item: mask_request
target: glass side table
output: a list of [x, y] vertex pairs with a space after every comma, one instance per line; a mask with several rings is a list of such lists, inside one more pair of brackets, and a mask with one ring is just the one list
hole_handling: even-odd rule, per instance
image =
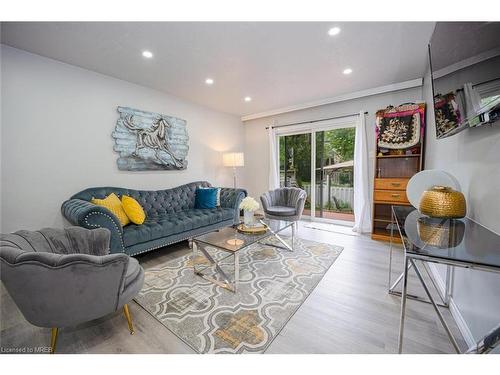
[[[458, 267], [500, 273], [500, 236], [468, 218], [458, 219], [434, 219], [421, 214], [418, 210], [408, 206], [392, 206], [391, 213], [391, 240], [389, 266], [389, 294], [401, 295], [401, 305], [398, 352], [402, 354], [405, 317], [405, 310], [407, 299], [413, 299], [428, 303], [432, 305], [456, 352], [460, 354], [460, 349], [441, 313], [439, 306], [448, 307], [452, 292], [453, 268]], [[404, 259], [404, 268], [400, 276], [392, 283], [391, 279], [393, 246], [392, 239], [397, 229], [403, 243]], [[424, 290], [427, 298], [407, 294], [408, 274], [412, 268], [415, 272]], [[447, 267], [444, 294], [440, 289], [432, 273], [428, 268], [429, 263], [443, 264]], [[431, 293], [428, 283], [424, 280], [423, 271], [427, 273], [433, 286], [438, 293], [441, 302], [436, 302]], [[394, 290], [402, 282], [401, 292]]]

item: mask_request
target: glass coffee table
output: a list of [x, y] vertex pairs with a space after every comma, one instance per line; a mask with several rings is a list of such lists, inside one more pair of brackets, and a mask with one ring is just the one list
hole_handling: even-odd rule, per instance
[[[193, 258], [193, 268], [195, 274], [215, 284], [236, 293], [236, 289], [239, 278], [239, 252], [256, 243], [258, 243], [283, 249], [289, 251], [294, 251], [294, 246], [295, 226], [293, 222], [269, 219], [261, 219], [259, 220], [267, 229], [266, 233], [254, 234], [248, 234], [239, 232], [236, 227], [228, 227], [202, 235], [193, 238], [192, 242]], [[221, 267], [222, 262], [233, 256], [234, 272], [234, 277], [232, 280], [225, 271]], [[292, 234], [290, 243], [288, 243], [278, 234], [291, 227]], [[197, 259], [199, 253], [205, 261], [202, 268], [198, 263]], [[207, 248], [213, 249], [218, 252], [222, 252], [224, 256], [215, 256]], [[274, 238], [280, 243], [278, 244], [267, 242], [270, 238]], [[205, 273], [205, 271], [212, 268], [212, 275]], [[215, 278], [219, 276], [220, 279]]]

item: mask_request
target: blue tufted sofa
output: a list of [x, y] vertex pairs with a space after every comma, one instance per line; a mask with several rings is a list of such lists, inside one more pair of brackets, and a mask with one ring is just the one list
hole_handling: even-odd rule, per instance
[[[111, 233], [110, 253], [125, 253], [132, 256], [159, 248], [174, 243], [179, 242], [210, 231], [239, 223], [239, 204], [246, 195], [246, 191], [241, 189], [222, 188], [220, 196], [221, 206], [214, 209], [195, 209], [195, 191], [197, 187], [210, 187], [209, 182], [201, 181], [187, 184], [171, 189], [155, 191], [134, 190], [130, 189], [113, 187], [103, 187], [89, 188], [74, 195], [68, 200], [63, 203], [61, 209], [62, 213], [70, 223], [90, 229], [101, 227], [109, 229]], [[144, 209], [146, 216], [145, 222], [141, 225], [130, 224], [122, 228], [115, 215], [105, 208], [94, 204], [90, 202], [93, 197], [101, 199], [113, 192], [120, 197], [125, 194], [137, 200]]]

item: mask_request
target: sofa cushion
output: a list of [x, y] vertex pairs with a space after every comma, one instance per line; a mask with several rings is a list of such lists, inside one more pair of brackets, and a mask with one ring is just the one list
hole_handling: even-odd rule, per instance
[[[215, 189], [216, 191], [216, 207], [220, 207], [221, 205], [221, 192], [222, 188], [218, 187], [201, 187], [201, 186], [196, 189]], [[195, 208], [197, 208], [196, 205], [196, 196], [195, 199]]]
[[228, 208], [223, 208], [219, 207], [212, 209], [197, 209], [187, 210], [188, 215], [193, 222], [193, 229], [209, 225], [228, 220], [232, 220], [234, 216], [234, 209]]
[[211, 209], [216, 207], [217, 203], [217, 190], [219, 189], [213, 188], [197, 188], [195, 195], [195, 208], [200, 209]]
[[279, 216], [291, 216], [295, 215], [296, 211], [294, 207], [278, 206], [271, 206], [266, 209], [268, 214]]
[[122, 203], [119, 198], [115, 193], [110, 193], [107, 197], [103, 199], [93, 198], [91, 199], [91, 203], [107, 208], [110, 211], [117, 217], [121, 225], [125, 226], [131, 222], [125, 211], [123, 207]]
[[134, 198], [124, 195], [123, 195], [121, 199], [123, 208], [126, 214], [132, 223], [137, 224], [142, 224], [145, 220], [146, 216], [144, 211], [141, 205]]
[[234, 215], [234, 210], [230, 208], [216, 208], [212, 209], [189, 209], [177, 213], [158, 216], [149, 216], [142, 225], [137, 225], [131, 224], [124, 228], [123, 235], [123, 240], [126, 247], [160, 238], [169, 236], [206, 226], [227, 220], [232, 220]]
[[126, 247], [140, 243], [146, 242], [173, 234], [179, 233], [184, 231], [188, 231], [192, 229], [192, 221], [182, 212], [179, 213], [147, 218], [143, 224], [139, 225], [131, 224], [123, 229], [123, 240], [125, 247]]

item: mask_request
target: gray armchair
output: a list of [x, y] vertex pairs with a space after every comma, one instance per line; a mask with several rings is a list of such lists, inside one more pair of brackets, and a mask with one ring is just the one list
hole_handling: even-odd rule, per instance
[[144, 272], [137, 260], [125, 254], [109, 254], [110, 231], [102, 228], [91, 230], [79, 227], [71, 227], [64, 229], [45, 228], [38, 231], [22, 231], [0, 235], [0, 249], [1, 279], [10, 295], [26, 319], [34, 326], [52, 328], [51, 348], [54, 353], [59, 328], [75, 325], [98, 318], [123, 308], [130, 332], [134, 333], [133, 327], [127, 303], [131, 301], [141, 289], [144, 281]]
[[290, 221], [299, 221], [304, 208], [305, 201], [307, 197], [307, 193], [303, 189], [292, 187], [285, 187], [284, 188], [280, 188], [264, 193], [260, 198], [266, 218]]

